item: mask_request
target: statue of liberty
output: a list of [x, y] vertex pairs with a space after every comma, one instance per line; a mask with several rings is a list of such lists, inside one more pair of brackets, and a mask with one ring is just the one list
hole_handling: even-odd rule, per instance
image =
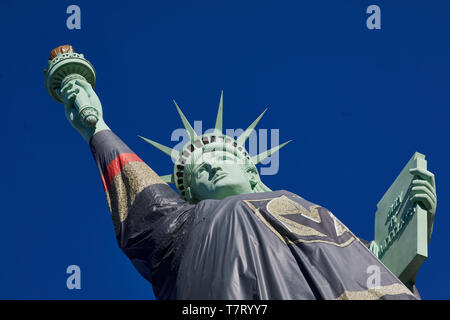
[[[261, 118], [262, 114], [236, 139], [223, 134], [223, 101], [221, 95], [214, 132], [198, 136], [179, 107], [175, 105], [191, 141], [178, 151], [146, 138], [142, 138], [175, 160], [173, 173], [159, 176], [133, 152], [108, 126], [103, 118], [102, 106], [95, 90], [95, 72], [89, 62], [81, 55], [74, 52], [71, 46], [62, 46], [52, 50], [46, 75], [46, 86], [53, 98], [64, 104], [67, 119], [89, 145], [100, 173], [119, 246], [142, 276], [152, 284], [157, 299], [420, 299], [413, 282], [404, 283], [378, 258], [382, 245], [373, 241], [369, 243], [357, 237], [336, 217], [328, 210], [286, 190], [271, 191], [261, 180], [256, 165], [264, 159], [280, 149], [285, 143], [252, 157], [245, 149], [245, 142]], [[414, 177], [408, 201], [416, 203], [427, 212], [429, 241], [436, 207], [434, 175], [428, 171], [420, 168], [413, 168], [409, 171]], [[368, 285], [368, 269], [375, 266], [379, 272], [378, 282], [373, 286]], [[174, 183], [178, 193], [167, 184]]]

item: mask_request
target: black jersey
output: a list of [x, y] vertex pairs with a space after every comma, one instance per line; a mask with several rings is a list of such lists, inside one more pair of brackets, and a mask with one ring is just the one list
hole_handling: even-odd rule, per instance
[[221, 200], [203, 200], [196, 204], [191, 204], [181, 199], [176, 192], [165, 183], [111, 131], [105, 130], [94, 135], [90, 142], [91, 149], [101, 174], [119, 245], [140, 273], [152, 284], [155, 295], [158, 299], [416, 299], [397, 277], [340, 221], [328, 210], [312, 203], [290, 192], [284, 190], [231, 196]]

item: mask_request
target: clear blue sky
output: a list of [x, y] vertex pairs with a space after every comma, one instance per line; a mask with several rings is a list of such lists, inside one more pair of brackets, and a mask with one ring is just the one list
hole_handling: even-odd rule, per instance
[[[0, 71], [2, 158], [2, 194], [0, 245], [0, 299], [153, 299], [152, 289], [118, 248], [100, 178], [88, 146], [66, 120], [63, 106], [50, 99], [45, 89], [43, 72], [51, 49], [62, 44], [71, 44], [92, 62], [98, 74], [96, 90], [103, 104], [105, 121], [138, 155], [160, 174], [168, 174], [173, 168], [169, 159], [138, 138], [138, 134], [171, 146], [170, 133], [182, 125], [170, 100], [176, 99], [190, 121], [203, 120], [204, 126], [213, 126], [220, 90], [224, 89], [224, 127], [243, 128], [250, 124], [264, 108], [270, 107], [258, 128], [280, 129], [280, 141], [295, 140], [280, 152], [280, 170], [276, 176], [263, 176], [264, 182], [273, 189], [286, 189], [329, 209], [357, 235], [368, 240], [373, 238], [375, 205], [416, 150], [427, 155], [429, 170], [436, 174], [438, 201], [434, 232], [429, 249], [429, 257], [419, 272], [417, 285], [424, 299], [450, 299], [450, 278], [447, 273], [449, 263], [450, 191], [449, 149], [450, 67], [450, 3], [446, 1], [195, 1], [3, 1], [0, 6], [1, 67]], [[82, 290], [66, 289], [66, 267], [72, 264], [80, 265], [82, 273]], [[381, 30], [370, 31], [366, 27], [366, 7], [375, 3], [381, 7]], [[81, 7], [81, 30], [68, 30], [66, 8], [73, 3]]]

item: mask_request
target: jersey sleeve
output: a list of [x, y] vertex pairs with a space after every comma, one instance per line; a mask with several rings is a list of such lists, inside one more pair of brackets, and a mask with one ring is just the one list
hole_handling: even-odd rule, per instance
[[120, 247], [143, 276], [153, 283], [151, 274], [158, 273], [158, 267], [171, 261], [163, 261], [174, 244], [173, 238], [179, 238], [178, 234], [182, 228], [184, 222], [188, 217], [187, 213], [192, 206], [180, 198], [178, 194], [170, 187], [123, 142], [119, 137], [109, 130], [104, 130], [95, 134], [90, 141], [90, 147], [99, 171], [111, 214], [117, 240]]

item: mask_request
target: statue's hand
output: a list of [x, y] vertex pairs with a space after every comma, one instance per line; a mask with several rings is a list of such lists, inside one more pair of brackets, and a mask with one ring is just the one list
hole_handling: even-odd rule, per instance
[[376, 240], [374, 240], [370, 242], [369, 249], [376, 257], [379, 257], [379, 249], [378, 244], [374, 241]]
[[408, 171], [415, 176], [412, 182], [410, 201], [416, 202], [428, 212], [428, 242], [430, 239], [433, 227], [434, 218], [436, 210], [437, 202], [435, 179], [434, 174], [427, 170], [417, 168], [413, 168]]
[[[97, 132], [102, 130], [109, 129], [103, 119], [102, 105], [97, 95], [89, 82], [79, 79], [73, 79], [64, 85], [60, 92], [60, 96], [64, 102], [65, 108], [65, 113], [67, 118], [72, 125], [82, 136], [85, 140], [89, 143], [91, 137]], [[77, 109], [75, 108], [74, 103], [75, 99], [84, 105], [94, 108], [98, 114], [98, 121], [93, 127], [89, 127], [82, 122]]]

